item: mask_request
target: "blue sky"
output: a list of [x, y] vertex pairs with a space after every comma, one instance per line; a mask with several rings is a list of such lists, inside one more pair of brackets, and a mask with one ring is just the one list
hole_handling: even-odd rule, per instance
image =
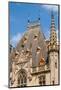
[[10, 33], [10, 43], [15, 47], [16, 46], [18, 42], [21, 38], [24, 32], [28, 31], [27, 30], [28, 18], [30, 21], [34, 21], [37, 20], [40, 16], [40, 22], [42, 30], [42, 31], [44, 34], [47, 40], [49, 37], [50, 31], [51, 17], [51, 12], [53, 9], [53, 13], [55, 17], [55, 20], [56, 30], [58, 33], [58, 6], [54, 5], [50, 5], [38, 4], [32, 4], [26, 3], [28, 4], [24, 3], [20, 3], [10, 2], [9, 5], [9, 19]]

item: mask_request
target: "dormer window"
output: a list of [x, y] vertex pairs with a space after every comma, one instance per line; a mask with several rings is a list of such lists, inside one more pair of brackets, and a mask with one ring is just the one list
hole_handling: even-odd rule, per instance
[[27, 55], [29, 51], [26, 51]]
[[39, 53], [40, 53], [41, 48], [39, 47], [37, 47], [36, 52]]
[[28, 48], [26, 51], [26, 55], [28, 55], [30, 51]]
[[17, 52], [15, 52], [15, 56], [18, 56], [19, 53]]
[[27, 37], [24, 37], [24, 43], [28, 42], [27, 41]]
[[24, 44], [22, 44], [21, 47], [24, 48]]
[[15, 57], [16, 56], [19, 54], [15, 53]]
[[38, 64], [43, 65], [45, 64], [45, 62], [44, 58], [41, 58], [40, 61], [41, 62]]
[[34, 40], [36, 40], [38, 36], [39, 35], [35, 35], [34, 38]]

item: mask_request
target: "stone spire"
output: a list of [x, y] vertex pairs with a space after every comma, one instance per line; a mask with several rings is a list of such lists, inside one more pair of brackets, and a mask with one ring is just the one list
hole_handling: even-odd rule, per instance
[[55, 27], [55, 22], [53, 13], [52, 11], [51, 17], [51, 21], [50, 34], [50, 43], [49, 50], [57, 50], [57, 37]]

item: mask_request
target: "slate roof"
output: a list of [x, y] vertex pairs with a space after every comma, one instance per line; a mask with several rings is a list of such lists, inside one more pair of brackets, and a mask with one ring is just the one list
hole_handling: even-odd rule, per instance
[[[28, 48], [31, 52], [32, 54], [33, 66], [37, 65], [36, 66], [38, 65], [40, 61], [40, 56], [42, 58], [43, 57], [46, 62], [47, 56], [47, 48], [44, 35], [43, 34], [41, 29], [40, 24], [38, 21], [37, 23], [35, 22], [31, 24], [28, 24], [27, 30], [26, 31], [22, 38], [17, 45], [16, 50], [18, 50], [20, 53], [23, 48], [25, 52], [27, 49]], [[37, 56], [37, 48], [40, 47], [40, 52]], [[26, 39], [26, 43], [25, 41]], [[24, 42], [25, 42], [25, 43], [24, 44]]]

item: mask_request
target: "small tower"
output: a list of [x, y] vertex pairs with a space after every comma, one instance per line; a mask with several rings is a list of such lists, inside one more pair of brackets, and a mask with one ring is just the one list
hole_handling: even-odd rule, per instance
[[50, 75], [50, 84], [52, 85], [56, 84], [54, 85], [58, 84], [58, 51], [57, 38], [55, 27], [55, 25], [54, 16], [52, 12], [51, 17], [51, 22], [50, 35], [50, 39], [49, 52], [49, 64], [51, 72]]

